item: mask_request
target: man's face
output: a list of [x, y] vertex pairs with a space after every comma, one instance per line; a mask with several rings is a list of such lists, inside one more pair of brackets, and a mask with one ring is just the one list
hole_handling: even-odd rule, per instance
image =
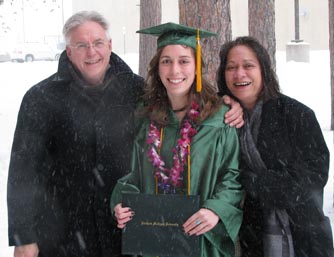
[[74, 66], [81, 74], [85, 80], [87, 82], [92, 85], [98, 85], [102, 84], [104, 79], [109, 62], [112, 49], [111, 39], [108, 39], [105, 31], [102, 26], [95, 22], [89, 21], [84, 23], [72, 31], [70, 38], [70, 42], [66, 49], [67, 54], [70, 60]]

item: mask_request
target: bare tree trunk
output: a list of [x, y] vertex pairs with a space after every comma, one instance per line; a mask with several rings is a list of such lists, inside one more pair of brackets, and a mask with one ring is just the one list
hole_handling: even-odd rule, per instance
[[276, 61], [275, 57], [276, 51], [275, 25], [275, 0], [265, 0], [267, 1], [259, 0], [248, 0], [249, 26], [249, 35], [254, 37], [258, 39], [262, 45], [266, 48], [271, 58], [272, 63], [274, 70], [276, 66]]
[[[329, 5], [329, 42], [330, 62], [330, 76], [331, 96], [331, 130], [334, 130], [334, 17], [333, 19], [334, 13], [334, 0], [328, 0]], [[334, 205], [334, 194], [333, 196], [333, 207]], [[334, 145], [334, 140], [333, 143]]]
[[330, 78], [331, 84], [331, 130], [334, 130], [334, 0], [329, 0], [329, 40], [330, 60], [330, 72], [331, 80]]
[[202, 54], [202, 58], [207, 66], [207, 70], [203, 69], [203, 73], [207, 72], [207, 78], [213, 83], [215, 83], [215, 76], [219, 63], [219, 53], [220, 47], [226, 40], [230, 40], [232, 36], [230, 12], [230, 0], [179, 0], [180, 17], [179, 19], [181, 24], [214, 32], [218, 34], [217, 38], [209, 37], [211, 38], [201, 39]]
[[[158, 25], [161, 23], [161, 0], [140, 0], [140, 29]], [[139, 51], [139, 73], [142, 77], [146, 78], [147, 72], [149, 65], [149, 63], [153, 56], [156, 51], [157, 43], [157, 38], [149, 35], [140, 34]]]

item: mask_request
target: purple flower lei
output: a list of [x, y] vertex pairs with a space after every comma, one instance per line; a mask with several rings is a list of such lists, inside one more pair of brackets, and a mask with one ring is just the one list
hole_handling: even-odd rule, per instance
[[148, 149], [147, 154], [149, 161], [153, 164], [155, 176], [160, 180], [159, 186], [164, 192], [168, 192], [170, 188], [182, 187], [183, 185], [182, 173], [187, 162], [187, 157], [189, 153], [188, 149], [191, 143], [192, 138], [196, 135], [197, 131], [195, 127], [195, 120], [199, 115], [199, 106], [196, 102], [192, 103], [192, 104], [187, 116], [182, 123], [180, 131], [180, 137], [177, 141], [177, 145], [172, 149], [173, 155], [173, 166], [169, 169], [165, 167], [165, 163], [162, 159], [159, 153], [159, 150], [161, 146], [160, 131], [156, 125], [152, 121], [149, 128], [147, 143], [149, 145]]

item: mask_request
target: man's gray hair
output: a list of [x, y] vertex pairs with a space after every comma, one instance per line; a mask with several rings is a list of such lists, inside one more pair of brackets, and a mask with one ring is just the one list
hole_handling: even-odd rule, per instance
[[106, 33], [106, 36], [109, 40], [109, 32], [108, 34], [109, 25], [108, 21], [99, 13], [95, 11], [82, 11], [77, 13], [76, 13], [69, 18], [64, 25], [63, 30], [63, 34], [66, 44], [67, 45], [68, 45], [70, 40], [71, 34], [72, 31], [85, 22], [90, 21], [96, 22], [102, 26]]

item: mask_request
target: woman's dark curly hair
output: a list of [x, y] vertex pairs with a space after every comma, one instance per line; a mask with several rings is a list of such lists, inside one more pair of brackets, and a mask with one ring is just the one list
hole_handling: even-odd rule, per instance
[[261, 69], [263, 87], [262, 91], [260, 95], [263, 100], [266, 101], [270, 99], [275, 98], [279, 95], [280, 89], [277, 77], [275, 72], [271, 64], [270, 56], [267, 51], [255, 38], [248, 36], [243, 36], [241, 37], [237, 37], [235, 40], [229, 41], [223, 44], [220, 50], [219, 56], [220, 58], [220, 63], [219, 67], [217, 71], [217, 86], [218, 84], [219, 95], [223, 95], [227, 94], [234, 98], [235, 98], [230, 91], [227, 86], [225, 78], [225, 74], [227, 62], [228, 55], [231, 49], [237, 46], [245, 46], [251, 49], [255, 54], [259, 62]]
[[[164, 47], [160, 47], [157, 51], [155, 55], [150, 62], [148, 74], [144, 87], [144, 94], [142, 97], [144, 103], [142, 108], [139, 113], [142, 115], [147, 115], [152, 120], [156, 122], [161, 125], [165, 125], [167, 121], [168, 113], [170, 107], [170, 103], [168, 97], [167, 92], [160, 78], [159, 73], [159, 64], [160, 58], [163, 48]], [[202, 121], [208, 117], [213, 113], [217, 111], [222, 102], [221, 98], [217, 94], [217, 88], [212, 85], [202, 76], [202, 89], [201, 93], [196, 93], [196, 78], [191, 87], [190, 100], [191, 102], [195, 101], [199, 104], [200, 108], [200, 115], [198, 122]], [[195, 51], [191, 48], [193, 52], [195, 59]], [[183, 46], [187, 48], [189, 46]]]

